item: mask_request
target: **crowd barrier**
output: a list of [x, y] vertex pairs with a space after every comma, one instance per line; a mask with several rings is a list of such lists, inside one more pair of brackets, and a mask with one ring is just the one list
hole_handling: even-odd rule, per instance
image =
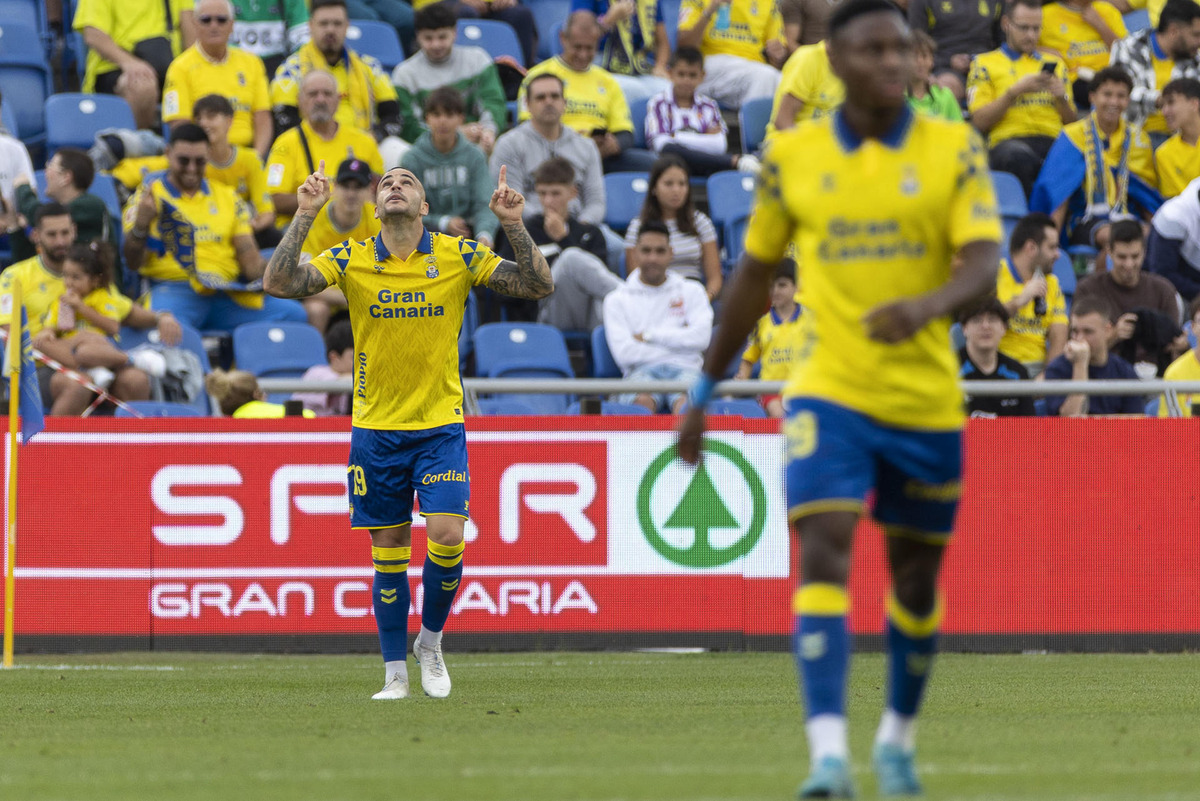
[[[346, 484], [349, 420], [52, 420], [47, 430], [20, 451], [16, 599], [16, 650], [168, 649], [373, 650], [377, 647], [371, 609], [369, 539], [349, 528]], [[673, 457], [673, 418], [473, 418], [468, 426], [472, 494], [464, 579], [450, 624], [454, 648], [614, 647], [786, 648], [793, 623], [789, 605], [798, 565], [782, 495], [783, 442], [776, 421], [714, 418], [704, 471], [692, 471]], [[971, 421], [966, 432], [965, 498], [944, 571], [946, 647], [971, 650], [1175, 650], [1200, 646], [1200, 513], [1193, 461], [1200, 450], [1200, 429], [1187, 420], [1086, 420], [1003, 419]], [[878, 647], [887, 582], [881, 533], [864, 522], [855, 542], [851, 622], [861, 648]], [[419, 625], [423, 533], [417, 517], [412, 565], [415, 591], [411, 630]]]

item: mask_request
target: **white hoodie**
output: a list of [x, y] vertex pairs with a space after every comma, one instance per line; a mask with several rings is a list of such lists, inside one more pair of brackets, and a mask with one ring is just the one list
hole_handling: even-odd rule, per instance
[[[655, 287], [641, 282], [640, 271], [634, 271], [624, 284], [606, 296], [602, 307], [606, 337], [613, 357], [626, 377], [639, 366], [664, 364], [697, 370], [702, 366], [703, 354], [711, 339], [713, 312], [704, 287], [699, 283], [668, 272], [664, 283]], [[643, 341], [635, 340], [634, 334], [642, 334]]]

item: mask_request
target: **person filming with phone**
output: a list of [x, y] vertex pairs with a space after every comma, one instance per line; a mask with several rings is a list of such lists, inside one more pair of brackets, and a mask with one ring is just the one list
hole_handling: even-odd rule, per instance
[[1012, 173], [1019, 179], [1028, 199], [1046, 155], [1065, 124], [1075, 121], [1076, 111], [1067, 92], [1067, 72], [1062, 62], [1043, 54], [1037, 47], [1042, 27], [1042, 8], [1039, 0], [1013, 0], [1000, 20], [1006, 40], [998, 49], [978, 55], [972, 62], [968, 78], [968, 108], [974, 125], [988, 140], [990, 169]]

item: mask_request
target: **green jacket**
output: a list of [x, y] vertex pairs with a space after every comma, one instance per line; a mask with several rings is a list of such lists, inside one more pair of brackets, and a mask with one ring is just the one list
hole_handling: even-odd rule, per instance
[[449, 153], [443, 154], [434, 147], [430, 134], [426, 132], [420, 136], [412, 148], [403, 154], [401, 166], [416, 175], [424, 188], [430, 213], [423, 219], [427, 228], [444, 231], [447, 217], [462, 217], [471, 226], [474, 237], [484, 233], [494, 237], [499, 222], [489, 207], [493, 188], [487, 162], [481, 150], [458, 133], [456, 143]]

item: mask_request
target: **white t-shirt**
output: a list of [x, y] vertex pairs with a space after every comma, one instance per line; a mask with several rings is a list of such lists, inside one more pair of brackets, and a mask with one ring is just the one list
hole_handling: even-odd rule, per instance
[[0, 134], [0, 194], [8, 208], [13, 208], [15, 203], [15, 180], [20, 176], [24, 175], [33, 186], [34, 184], [34, 172], [32, 162], [27, 150], [21, 141], [8, 135]]

